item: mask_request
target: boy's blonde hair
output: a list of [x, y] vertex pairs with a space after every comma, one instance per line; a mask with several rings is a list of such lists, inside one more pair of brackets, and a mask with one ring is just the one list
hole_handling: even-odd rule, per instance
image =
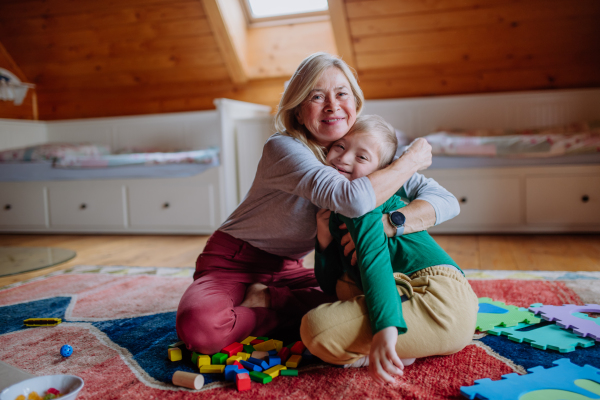
[[381, 117], [377, 115], [364, 115], [357, 118], [356, 122], [350, 130], [348, 134], [355, 134], [360, 133], [369, 134], [376, 137], [379, 143], [379, 169], [384, 168], [392, 162], [398, 146], [398, 140], [396, 134], [395, 129]]
[[317, 143], [312, 134], [302, 125], [297, 121], [297, 112], [310, 93], [325, 70], [332, 67], [338, 68], [345, 76], [350, 84], [355, 100], [357, 116], [361, 113], [364, 102], [364, 96], [350, 67], [341, 59], [328, 53], [320, 52], [309, 56], [302, 61], [292, 77], [281, 98], [275, 118], [275, 127], [277, 131], [297, 139], [306, 145], [322, 163], [325, 163], [327, 149]]

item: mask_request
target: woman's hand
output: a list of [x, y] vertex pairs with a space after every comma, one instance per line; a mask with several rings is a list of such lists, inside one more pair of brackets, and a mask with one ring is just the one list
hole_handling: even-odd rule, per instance
[[427, 168], [431, 165], [432, 161], [432, 148], [430, 144], [423, 138], [417, 138], [412, 142], [400, 158], [407, 157], [416, 167], [417, 171], [423, 170]]
[[319, 244], [319, 250], [322, 251], [326, 249], [329, 245], [333, 239], [329, 229], [329, 220], [331, 211], [326, 209], [320, 209], [317, 213], [316, 217], [317, 219], [317, 240]]
[[395, 348], [398, 337], [398, 332], [397, 328], [392, 326], [383, 329], [374, 335], [369, 356], [369, 374], [376, 382], [381, 384], [386, 383], [394, 383], [394, 376], [402, 376], [404, 367], [396, 352]]

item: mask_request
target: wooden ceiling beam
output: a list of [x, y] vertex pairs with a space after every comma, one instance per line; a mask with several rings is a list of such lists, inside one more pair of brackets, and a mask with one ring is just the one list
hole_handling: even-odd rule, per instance
[[328, 0], [330, 18], [333, 29], [336, 44], [339, 56], [341, 56], [345, 62], [355, 69], [357, 68], [356, 60], [354, 55], [352, 39], [344, 0]]
[[245, 58], [246, 52], [246, 29], [244, 17], [238, 0], [202, 0], [205, 12], [215, 38], [219, 47], [231, 79], [235, 84], [242, 84], [248, 81], [247, 67]]

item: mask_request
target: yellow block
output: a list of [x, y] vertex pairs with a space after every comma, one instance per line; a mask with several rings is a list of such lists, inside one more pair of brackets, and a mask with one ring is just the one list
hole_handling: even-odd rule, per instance
[[277, 347], [276, 346], [273, 339], [270, 339], [270, 340], [260, 343], [256, 345], [253, 345], [254, 349], [260, 351], [268, 351], [273, 350]]
[[293, 368], [298, 368], [298, 364], [301, 362], [302, 356], [298, 355], [292, 355], [288, 360], [286, 363], [286, 367]]
[[239, 361], [238, 362], [242, 360], [242, 358], [243, 357], [235, 355], [237, 356], [232, 356], [227, 359], [226, 362], [227, 365], [232, 365], [235, 361]]
[[200, 367], [200, 373], [223, 373], [225, 368], [225, 365], [204, 365]]
[[275, 344], [275, 349], [278, 353], [282, 348], [283, 346], [283, 342], [278, 340], [273, 340]]
[[242, 357], [243, 360], [246, 361], [252, 356], [248, 353], [242, 352], [238, 352], [237, 355], [238, 356]]
[[280, 371], [282, 370], [286, 370], [288, 368], [282, 365], [277, 365], [265, 371], [262, 372], [274, 378], [280, 375]]
[[180, 348], [169, 348], [168, 351], [168, 357], [171, 362], [182, 360], [182, 353]]
[[244, 345], [250, 345], [250, 342], [256, 339], [256, 337], [250, 336], [248, 337], [241, 342], [240, 343]]
[[201, 368], [201, 366], [210, 365], [211, 365], [211, 360], [210, 356], [206, 355], [199, 355], [197, 360], [197, 364], [198, 368]]

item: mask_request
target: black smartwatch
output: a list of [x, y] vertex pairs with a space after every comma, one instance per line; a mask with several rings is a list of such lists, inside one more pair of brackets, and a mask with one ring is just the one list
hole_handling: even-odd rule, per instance
[[389, 213], [388, 213], [390, 224], [391, 222], [392, 226], [396, 228], [396, 237], [399, 236], [403, 235], [405, 227], [405, 223], [406, 219], [405, 215], [398, 211], [393, 211]]

